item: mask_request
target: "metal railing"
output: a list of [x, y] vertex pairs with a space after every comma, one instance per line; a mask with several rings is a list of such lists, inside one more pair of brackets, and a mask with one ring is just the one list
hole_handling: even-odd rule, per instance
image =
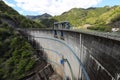
[[[37, 37], [30, 35], [32, 38], [38, 38], [51, 40], [56, 41], [62, 44], [68, 48], [72, 53], [74, 56], [74, 57], [78, 62], [83, 73], [86, 79], [86, 80], [90, 80], [90, 79], [81, 61], [77, 55], [76, 56], [77, 53], [67, 44], [61, 40], [54, 38], [41, 36], [39, 37]], [[74, 78], [73, 77], [73, 79], [74, 79]]]
[[[61, 55], [63, 54], [59, 52], [51, 49], [45, 48], [41, 48], [43, 49], [34, 49], [37, 50], [46, 50], [51, 51], [60, 56], [58, 57], [61, 57], [61, 61], [62, 59], [65, 63], [66, 61], [68, 65], [71, 72], [72, 80], [76, 80], [74, 78], [73, 72], [71, 66], [69, 62], [64, 56], [65, 55]], [[56, 62], [49, 59], [47, 59], [47, 61], [56, 65], [60, 67], [64, 74], [64, 80], [68, 80], [66, 79], [66, 75], [63, 68], [59, 66], [62, 66], [60, 65]]]

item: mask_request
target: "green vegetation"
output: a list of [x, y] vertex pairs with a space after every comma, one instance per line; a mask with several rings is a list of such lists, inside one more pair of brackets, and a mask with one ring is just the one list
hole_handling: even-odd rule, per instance
[[[49, 14], [45, 14], [44, 16], [44, 14], [40, 16], [28, 16], [28, 18], [31, 17], [29, 18], [39, 23], [45, 24], [44, 25], [48, 28], [54, 27], [53, 26], [54, 22], [69, 21], [72, 26], [77, 28], [85, 28], [94, 30], [103, 31], [112, 31], [109, 29], [112, 29], [112, 27], [116, 27], [116, 28], [120, 27], [120, 6], [114, 6], [112, 7], [108, 6], [104, 6], [106, 7], [102, 7], [94, 8], [92, 7], [87, 9], [79, 8], [74, 8], [67, 12], [65, 12], [62, 14], [58, 16], [51, 17], [50, 16]], [[46, 15], [50, 17], [48, 17], [45, 17]], [[41, 17], [43, 16], [44, 18]]]
[[17, 12], [12, 8], [8, 6], [2, 1], [0, 1], [0, 13], [6, 13], [12, 15], [16, 15], [20, 13]]
[[89, 27], [86, 29], [89, 29], [94, 30], [107, 32], [111, 32], [112, 27], [105, 25], [96, 25], [94, 26]]
[[94, 8], [83, 9], [81, 8], [74, 8], [67, 12], [64, 12], [62, 15], [58, 16], [54, 16], [53, 18], [58, 21], [65, 21], [65, 20], [70, 22], [74, 27], [83, 27], [87, 24], [91, 25], [91, 27], [86, 28], [89, 29], [101, 31], [111, 31], [110, 29], [113, 27], [120, 27], [120, 6], [112, 6], [114, 7], [104, 6], [106, 7]]
[[33, 53], [33, 49], [31, 45], [26, 41], [27, 40], [23, 38], [18, 32], [14, 31], [12, 27], [11, 27], [6, 24], [1, 24], [0, 27], [1, 27], [0, 30], [0, 80], [17, 80], [25, 76], [25, 73], [31, 69], [31, 67], [32, 69], [35, 63], [35, 59], [33, 57], [32, 59]]
[[53, 28], [54, 24], [54, 22], [57, 22], [57, 20], [53, 19], [52, 16], [46, 13], [41, 15], [35, 16], [25, 16], [28, 18], [38, 23], [40, 23], [44, 25], [48, 28]]
[[30, 21], [32, 20], [28, 19], [25, 17], [21, 15], [13, 9], [5, 4], [3, 1], [0, 1], [0, 20], [2, 23], [6, 23], [10, 26], [17, 28], [41, 28], [45, 27], [43, 24], [35, 22], [36, 21]]
[[17, 28], [37, 28], [46, 27], [40, 23], [35, 22], [25, 18], [24, 16], [20, 15], [11, 15], [3, 13], [2, 14], [1, 12], [0, 17], [3, 23], [9, 24], [11, 26]]
[[64, 21], [65, 20], [70, 21], [71, 24], [77, 27], [81, 26], [85, 24], [91, 24], [91, 25], [95, 24], [96, 21], [98, 17], [99, 16], [106, 12], [110, 10], [110, 8], [106, 8], [102, 7], [104, 8], [90, 8], [86, 9], [78, 8], [74, 8], [67, 12], [66, 12], [59, 16], [55, 16], [54, 18], [59, 21]]
[[38, 20], [39, 21], [45, 19], [50, 19], [52, 16], [46, 13], [43, 13], [45, 14], [35, 16], [27, 15], [26, 17], [32, 20]]
[[113, 27], [119, 27], [120, 29], [120, 12], [117, 16], [116, 14], [115, 16], [112, 20], [111, 18], [111, 22], [108, 24], [111, 25]]
[[53, 23], [58, 21], [52, 18], [48, 19], [44, 19], [39, 22], [43, 24], [48, 28], [53, 28], [54, 25], [55, 24]]
[[[49, 28], [53, 27], [54, 22], [69, 21], [72, 26], [73, 24], [73, 27], [84, 28], [95, 30], [102, 31], [112, 31], [109, 29], [112, 29], [112, 27], [120, 27], [120, 6], [112, 6], [114, 7], [104, 6], [106, 7], [90, 8], [86, 9], [80, 8], [74, 8], [67, 12], [65, 12], [62, 14], [58, 16], [55, 16], [51, 18], [52, 17], [47, 18], [40, 18], [40, 16], [29, 16], [33, 19], [31, 20], [33, 20], [40, 23], [44, 24], [47, 28]], [[47, 15], [49, 16], [48, 13]], [[43, 16], [44, 17], [44, 13]], [[41, 16], [42, 17], [42, 14]]]
[[27, 42], [27, 40], [20, 35], [19, 32], [15, 31], [14, 28], [32, 28], [30, 27], [36, 28], [40, 28], [45, 26], [40, 23], [37, 23], [28, 19], [21, 15], [13, 9], [5, 4], [3, 1], [0, 1], [0, 80], [17, 80], [26, 76], [27, 72], [34, 68], [35, 64], [36, 64], [35, 59], [33, 56], [35, 52], [33, 52], [34, 50], [31, 45]]
[[119, 15], [120, 15], [120, 6], [113, 6], [115, 7], [111, 7], [111, 9], [105, 13], [99, 16], [96, 22], [96, 24], [110, 24], [110, 23], [114, 21], [112, 20], [116, 21], [119, 20], [116, 18], [120, 18], [120, 17], [116, 17]]

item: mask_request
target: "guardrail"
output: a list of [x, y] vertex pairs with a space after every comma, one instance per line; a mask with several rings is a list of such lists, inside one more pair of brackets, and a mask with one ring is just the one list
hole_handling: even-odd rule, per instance
[[[76, 56], [77, 52], [76, 54], [75, 52], [71, 47], [61, 40], [49, 37], [43, 37], [45, 36], [37, 37], [31, 35], [32, 38], [38, 38], [51, 40], [56, 41], [62, 44], [68, 48], [72, 53], [73, 56], [74, 54], [74, 60], [75, 58], [78, 62], [84, 75], [86, 79], [86, 80], [90, 80], [90, 79], [81, 61], [77, 55]], [[73, 77], [73, 79], [74, 79], [74, 78]]]
[[[78, 62], [80, 66], [81, 70], [84, 75], [86, 79], [86, 80], [90, 80], [90, 79], [81, 61], [77, 55], [76, 56], [77, 52], [76, 54], [75, 52], [71, 47], [61, 40], [60, 40], [56, 38], [46, 37], [42, 36], [38, 37], [33, 36], [26, 33], [26, 29], [24, 30], [23, 31], [23, 32], [27, 34], [27, 36], [29, 36], [33, 38], [38, 38], [50, 40], [59, 42], [60, 43], [67, 47], [72, 53], [73, 57], [74, 55], [74, 60], [75, 58]], [[19, 31], [22, 31], [21, 28]], [[72, 78], [73, 80], [75, 79], [73, 78]]]
[[[110, 39], [110, 40], [117, 40], [117, 41], [120, 41], [120, 36], [119, 33], [114, 33], [114, 32], [96, 32], [96, 31], [85, 31], [85, 30], [81, 30], [81, 31], [80, 30], [58, 30], [59, 33], [60, 31], [71, 32], [71, 33], [78, 33], [83, 35], [87, 35], [87, 36], [99, 37], [100, 38]], [[35, 31], [33, 32], [33, 35], [36, 35], [36, 34], [34, 34], [35, 33], [39, 31], [40, 32], [40, 31], [43, 31], [43, 34], [45, 32], [46, 33], [46, 32], [51, 32], [50, 34], [52, 33], [53, 30], [50, 29], [47, 30], [47, 29], [43, 29], [43, 30], [40, 29], [30, 29], [30, 32], [28, 28], [27, 30], [24, 29], [22, 29], [25, 32], [25, 31], [28, 31], [28, 34], [29, 34], [29, 32], [31, 33], [32, 31]], [[45, 37], [41, 35], [40, 37], [41, 39], [45, 39]], [[72, 54], [74, 55], [74, 57], [76, 57], [76, 55], [74, 55], [74, 52], [71, 51], [70, 53], [72, 52]], [[83, 60], [80, 58], [79, 59], [76, 58], [77, 61], [79, 62], [79, 59]], [[58, 35], [59, 40], [60, 40], [60, 37], [59, 36], [60, 36], [60, 34]], [[60, 41], [53, 40], [57, 42], [60, 42], [61, 43]], [[66, 43], [69, 40], [65, 39], [66, 40]], [[53, 34], [52, 34], [52, 37], [53, 37]], [[80, 57], [81, 57], [81, 54], [80, 54]], [[76, 71], [74, 70], [75, 73]], [[75, 40], [74, 38], [73, 40]], [[46, 34], [47, 37], [47, 34]], [[38, 38], [38, 37], [35, 37]], [[74, 37], [77, 38], [77, 37]], [[48, 39], [51, 40], [51, 39]], [[49, 41], [52, 42], [52, 41]], [[62, 50], [62, 49], [59, 49]], [[48, 41], [46, 40], [46, 41]], [[69, 42], [71, 42], [69, 41]], [[73, 46], [74, 47], [74, 45]], [[73, 48], [75, 50], [74, 48]], [[72, 67], [73, 68], [73, 66]], [[78, 74], [78, 75], [80, 75]], [[40, 34], [39, 34], [40, 35]], [[50, 35], [51, 36], [51, 35]], [[66, 36], [66, 35], [65, 35]], [[49, 38], [49, 37], [48, 37]], [[54, 38], [53, 38], [54, 39]], [[80, 38], [81, 39], [81, 38]], [[44, 41], [43, 41], [44, 42]], [[49, 42], [48, 42], [49, 43]], [[62, 43], [63, 44], [63, 43]], [[81, 43], [80, 43], [81, 44]], [[70, 44], [71, 45], [71, 44]], [[52, 46], [52, 45], [51, 45]], [[63, 45], [64, 46], [64, 45]], [[75, 47], [76, 48], [76, 47]], [[78, 48], [79, 48], [79, 47]], [[84, 47], [83, 47], [84, 48]], [[81, 51], [81, 50], [80, 50]], [[82, 50], [83, 51], [83, 50]], [[64, 52], [64, 51], [63, 51]], [[69, 52], [68, 52], [69, 53]], [[76, 53], [75, 54], [76, 54]], [[77, 53], [78, 54], [78, 53]], [[79, 55], [78, 55], [79, 56]], [[82, 64], [82, 63], [81, 63]], [[84, 67], [84, 66], [83, 66]], [[85, 74], [85, 73], [84, 73]], [[76, 77], [77, 77], [77, 76]], [[89, 77], [89, 76], [88, 77]]]
[[[66, 75], [63, 68], [59, 66], [62, 66], [60, 65], [56, 62], [49, 59], [47, 59], [47, 61], [56, 65], [60, 67], [63, 72], [64, 76], [64, 80], [66, 80]], [[50, 49], [46, 48], [42, 48], [44, 49], [36, 49], [39, 50], [46, 50], [51, 51], [58, 55], [59, 55], [59, 58], [60, 56], [62, 60], [63, 56], [60, 52]]]

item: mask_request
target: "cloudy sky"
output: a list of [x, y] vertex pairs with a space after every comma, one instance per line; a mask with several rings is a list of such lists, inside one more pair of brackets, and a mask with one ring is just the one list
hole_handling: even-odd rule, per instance
[[96, 7], [100, 7], [104, 6], [109, 5], [109, 6], [120, 5], [120, 0], [2, 0], [6, 2], [5, 3], [12, 7], [16, 10], [21, 14], [26, 15], [40, 15], [44, 13], [48, 13], [52, 15], [59, 15], [64, 12], [70, 10], [72, 8], [83, 8]]

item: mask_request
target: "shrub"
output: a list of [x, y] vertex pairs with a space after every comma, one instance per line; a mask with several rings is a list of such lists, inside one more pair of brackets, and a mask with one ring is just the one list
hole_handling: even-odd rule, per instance
[[[16, 33], [14, 33], [14, 30], [12, 33], [11, 28], [0, 28], [0, 56], [1, 54], [0, 59], [0, 80], [18, 80], [20, 78], [24, 77], [27, 70], [28, 72], [32, 67], [33, 69], [33, 67], [35, 63], [35, 59], [32, 59], [33, 49], [31, 45], [21, 36], [20, 35], [16, 35]], [[6, 24], [3, 26], [7, 26]]]
[[87, 29], [94, 30], [107, 32], [111, 32], [112, 27], [105, 25], [95, 25], [97, 26], [92, 26], [87, 28]]
[[119, 21], [120, 21], [120, 14], [118, 15], [110, 21], [113, 23]]

